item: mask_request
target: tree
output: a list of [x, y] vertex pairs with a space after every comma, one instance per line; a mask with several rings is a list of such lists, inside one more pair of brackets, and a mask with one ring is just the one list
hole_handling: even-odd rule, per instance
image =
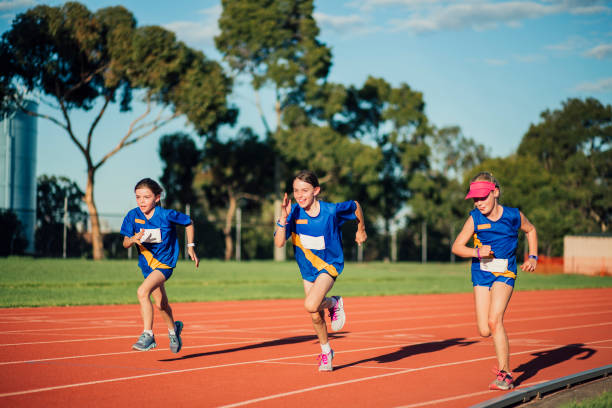
[[[18, 109], [50, 121], [63, 129], [81, 153], [87, 165], [87, 182], [84, 198], [90, 214], [94, 260], [103, 258], [103, 245], [94, 193], [96, 171], [111, 157], [123, 149], [143, 139], [173, 120], [183, 115], [191, 122], [199, 134], [214, 134], [219, 125], [235, 121], [236, 111], [227, 106], [226, 96], [230, 92], [231, 82], [224, 74], [220, 65], [207, 59], [203, 53], [192, 49], [177, 41], [173, 33], [157, 26], [138, 27], [132, 14], [122, 6], [104, 8], [93, 13], [80, 3], [69, 2], [59, 7], [37, 6], [16, 17], [10, 30], [4, 33], [0, 45], [0, 101], [2, 110]], [[97, 126], [110, 105], [118, 103], [121, 112], [131, 111], [134, 91], [142, 98], [144, 111], [133, 119], [129, 127], [111, 150], [100, 156], [93, 153], [93, 141]], [[46, 104], [57, 110], [58, 115], [37, 113], [26, 110], [18, 90], [29, 92], [38, 91]], [[97, 110], [85, 136], [75, 134], [71, 114], [78, 110]]]
[[12, 210], [8, 210], [0, 209], [0, 225], [2, 232], [0, 235], [0, 256], [6, 256], [16, 254], [23, 254], [27, 245], [27, 239], [24, 237], [22, 225], [17, 216]]
[[64, 177], [42, 175], [37, 178], [37, 201], [36, 216], [37, 222], [35, 247], [38, 254], [45, 256], [61, 256], [63, 247], [64, 207], [67, 203], [66, 219], [68, 223], [67, 232], [67, 244], [70, 254], [74, 256], [81, 255], [84, 250], [84, 241], [76, 229], [79, 224], [84, 226], [88, 219], [87, 212], [83, 210], [82, 203], [83, 192], [74, 181]]
[[200, 152], [192, 138], [184, 133], [179, 132], [164, 136], [160, 139], [159, 146], [159, 153], [160, 157], [164, 163], [163, 173], [160, 180], [164, 187], [166, 195], [165, 202], [167, 207], [174, 207], [181, 210], [185, 209], [187, 204], [193, 204], [195, 200], [195, 193], [193, 189], [193, 184], [195, 173], [195, 169], [200, 161]]
[[[384, 231], [388, 241], [390, 237], [391, 223], [411, 194], [409, 187], [411, 180], [417, 172], [427, 170], [429, 150], [425, 140], [430, 131], [427, 117], [424, 112], [425, 106], [422, 93], [412, 90], [409, 85], [402, 83], [396, 88], [383, 79], [369, 76], [361, 88], [352, 86], [347, 89], [341, 108], [329, 121], [331, 127], [345, 135], [363, 142], [376, 144], [382, 158], [378, 166], [377, 195], [368, 198], [384, 221]], [[389, 243], [385, 242], [386, 251], [388, 254]], [[333, 94], [338, 95], [337, 87]], [[339, 98], [328, 98], [332, 100]]]
[[[299, 106], [304, 112], [315, 111], [315, 106], [308, 106], [309, 99], [316, 103], [317, 96], [331, 65], [331, 50], [316, 39], [319, 30], [313, 17], [313, 0], [222, 0], [223, 11], [219, 21], [220, 34], [215, 38], [216, 46], [235, 73], [247, 75], [256, 94], [257, 106], [262, 122], [266, 130], [266, 139], [274, 147], [274, 139], [283, 127], [283, 116], [294, 107]], [[274, 164], [275, 175], [274, 180], [275, 216], [280, 215], [282, 169], [282, 152], [280, 147], [275, 147], [277, 153]], [[275, 129], [271, 126], [261, 102], [260, 91], [270, 85], [274, 94]], [[275, 248], [275, 259], [279, 260], [284, 259], [284, 249]]]
[[[581, 220], [575, 219], [576, 225], [582, 225], [582, 231], [576, 228], [575, 232], [608, 232], [612, 215], [612, 105], [603, 106], [597, 99], [589, 98], [584, 100], [576, 99], [569, 99], [563, 103], [563, 109], [551, 111], [547, 110], [541, 113], [542, 122], [532, 126], [524, 136], [518, 149], [518, 155], [536, 158], [543, 168], [554, 176], [560, 189], [558, 197], [570, 204], [570, 209], [582, 213]], [[590, 226], [594, 224], [598, 225], [594, 231]]]
[[225, 212], [223, 232], [225, 241], [225, 260], [231, 260], [234, 250], [233, 241], [231, 236], [232, 224], [237, 207], [242, 199], [261, 204], [262, 200], [267, 194], [265, 187], [272, 182], [274, 171], [274, 153], [266, 142], [261, 142], [256, 134], [249, 127], [240, 130], [235, 138], [222, 142], [214, 138], [209, 138], [206, 142], [203, 154], [203, 182], [202, 187], [208, 200], [212, 207], [223, 207]]

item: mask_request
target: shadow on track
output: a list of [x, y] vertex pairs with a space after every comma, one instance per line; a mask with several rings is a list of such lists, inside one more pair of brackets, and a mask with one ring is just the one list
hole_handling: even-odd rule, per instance
[[[313, 341], [319, 342], [316, 335], [304, 335], [302, 336], [296, 336], [272, 340], [240, 347], [236, 347], [228, 349], [185, 355], [176, 358], [164, 359], [158, 361], [167, 362], [183, 360], [192, 358], [203, 357], [214, 355], [237, 352], [240, 351], [256, 349], [267, 347], [271, 347]], [[339, 332], [328, 335], [330, 339], [336, 339], [344, 337], [343, 332]]]
[[420, 354], [431, 353], [455, 346], [460, 346], [464, 347], [478, 342], [476, 341], [465, 341], [465, 338], [453, 338], [451, 339], [422, 343], [405, 346], [398, 350], [393, 352], [375, 357], [361, 360], [335, 367], [334, 366], [334, 371], [345, 368], [368, 362], [388, 363], [396, 361], [415, 355]]
[[[535, 353], [531, 354], [536, 357], [528, 362], [522, 364], [513, 370], [513, 372], [521, 372], [522, 374], [515, 379], [515, 386], [533, 377], [541, 370], [545, 368], [550, 367], [571, 359], [575, 357], [579, 360], [584, 360], [589, 358], [596, 353], [596, 350], [586, 347], [583, 343], [574, 343], [555, 349]], [[576, 357], [582, 354], [585, 354], [581, 357]]]

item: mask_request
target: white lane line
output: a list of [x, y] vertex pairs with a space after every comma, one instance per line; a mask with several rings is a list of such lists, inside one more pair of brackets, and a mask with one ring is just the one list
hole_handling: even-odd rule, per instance
[[[247, 361], [210, 366], [198, 367], [193, 368], [134, 376], [113, 378], [108, 379], [33, 389], [0, 394], [0, 398], [14, 396], [64, 389], [115, 382], [133, 380], [164, 375], [176, 374], [237, 366], [295, 359], [308, 357], [312, 358], [317, 354], [305, 354], [267, 359]], [[416, 368], [407, 369], [402, 371], [371, 376], [313, 387], [268, 396], [224, 406], [219, 408], [225, 408], [246, 405], [253, 403], [311, 391], [326, 388], [403, 374], [430, 369], [452, 366], [482, 361], [495, 359], [494, 355], [472, 359], [452, 362]], [[534, 353], [549, 350], [549, 348], [540, 348], [520, 352], [510, 353], [511, 356]], [[338, 353], [357, 352], [392, 347], [390, 346], [375, 347], [343, 351]], [[410, 343], [406, 345], [418, 344], [419, 343]]]
[[[426, 370], [430, 369], [446, 367], [470, 363], [482, 361], [496, 358], [493, 355], [488, 357], [484, 357], [454, 362], [433, 365], [423, 367], [406, 369], [401, 371], [376, 375], [348, 380], [311, 387], [304, 388], [282, 393], [270, 395], [263, 397], [242, 401], [218, 407], [219, 408], [230, 408], [248, 405], [256, 403], [270, 400], [294, 395], [313, 391], [355, 383], [372, 380]], [[544, 351], [547, 349], [536, 349], [527, 351], [512, 353], [509, 355], [517, 355]]]
[[[36, 359], [16, 361], [12, 361], [0, 362], [0, 365], [23, 364], [30, 364], [40, 362], [44, 362], [60, 360], [76, 359], [81, 358], [100, 357], [129, 354], [139, 353], [141, 351], [131, 350], [127, 351], [95, 354], [85, 355], [69, 356], [40, 359]], [[182, 349], [199, 349], [203, 348], [233, 345], [244, 344], [250, 344], [254, 341], [273, 341], [277, 339], [263, 340], [256, 339], [246, 341], [230, 342], [190, 346], [183, 346]], [[150, 353], [170, 350], [167, 348], [157, 348], [146, 351]]]
[[7, 344], [9, 343], [4, 344], [0, 344], [0, 346], [10, 347], [11, 346], [34, 345], [46, 344], [63, 343], [79, 342], [88, 341], [111, 340], [117, 339], [132, 338], [136, 336], [114, 336], [112, 337], [108, 337], [100, 338], [102, 337], [94, 338], [75, 339], [65, 340], [56, 340], [50, 341], [30, 342], [19, 343]]
[[[512, 335], [520, 335], [547, 332], [556, 331], [571, 330], [585, 328], [599, 327], [603, 326], [612, 325], [612, 322], [605, 322], [601, 323], [573, 326], [558, 327], [554, 328], [519, 332], [512, 333]], [[61, 360], [61, 359], [89, 357], [104, 356], [116, 354], [123, 354], [129, 352], [120, 352], [116, 353], [107, 353], [87, 355], [77, 356], [72, 356], [52, 358], [41, 360], [34, 360], [14, 361], [0, 362], [0, 365], [15, 364], [37, 361], [51, 361], [55, 359]], [[183, 349], [215, 346], [220, 345], [243, 344], [251, 343], [256, 341], [261, 342], [274, 341], [279, 340], [278, 338], [272, 339], [259, 339], [250, 339], [245, 341], [237, 342], [220, 343], [216, 345], [190, 346], [185, 346]], [[400, 347], [408, 345], [421, 344], [422, 341], [418, 342], [404, 343], [396, 343], [372, 348], [370, 349], [397, 347]], [[465, 340], [476, 340], [483, 339], [479, 336], [472, 336], [474, 337], [465, 338]], [[58, 343], [75, 341], [79, 340], [63, 340], [59, 341], [49, 342], [50, 343]], [[114, 337], [117, 338], [128, 338], [133, 336], [125, 336], [123, 337]], [[347, 340], [351, 340], [352, 335], [346, 338]], [[151, 351], [166, 350], [164, 349], [155, 349]], [[607, 342], [611, 340], [601, 340], [600, 342]], [[98, 338], [89, 340], [100, 340]], [[593, 343], [584, 343], [588, 345]], [[354, 334], [359, 336], [359, 333]]]
[[[404, 405], [396, 408], [414, 408], [431, 405], [436, 405], [440, 403], [448, 402], [471, 397], [490, 393], [493, 395], [499, 395], [499, 391], [490, 390], [486, 390], [488, 391], [483, 391], [451, 397], [429, 401], [412, 404], [408, 405]], [[518, 389], [532, 386], [546, 382], [547, 380], [533, 382], [522, 384], [521, 383], [521, 387], [515, 388]]]

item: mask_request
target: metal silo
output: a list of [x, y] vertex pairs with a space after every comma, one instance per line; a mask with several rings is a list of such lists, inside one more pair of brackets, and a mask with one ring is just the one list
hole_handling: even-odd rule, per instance
[[[37, 118], [19, 111], [11, 114], [0, 122], [0, 208], [9, 209], [16, 213], [24, 229], [25, 237], [28, 241], [27, 253], [34, 253], [34, 234], [36, 219], [36, 160], [37, 138]], [[36, 102], [29, 100], [26, 103], [27, 110], [36, 111], [38, 106]]]

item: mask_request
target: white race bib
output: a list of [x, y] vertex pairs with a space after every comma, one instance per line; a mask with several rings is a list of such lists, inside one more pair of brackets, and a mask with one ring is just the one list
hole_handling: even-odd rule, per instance
[[160, 243], [162, 242], [161, 235], [161, 231], [158, 227], [157, 229], [144, 229], [144, 233], [140, 240], [141, 243]]
[[508, 267], [508, 259], [488, 258], [484, 258], [486, 259], [481, 259], [480, 266], [481, 270], [491, 272], [500, 273], [506, 272]]
[[302, 244], [303, 248], [308, 249], [321, 250], [325, 250], [325, 243], [324, 236], [312, 236], [301, 234], [299, 234], [300, 240]]

